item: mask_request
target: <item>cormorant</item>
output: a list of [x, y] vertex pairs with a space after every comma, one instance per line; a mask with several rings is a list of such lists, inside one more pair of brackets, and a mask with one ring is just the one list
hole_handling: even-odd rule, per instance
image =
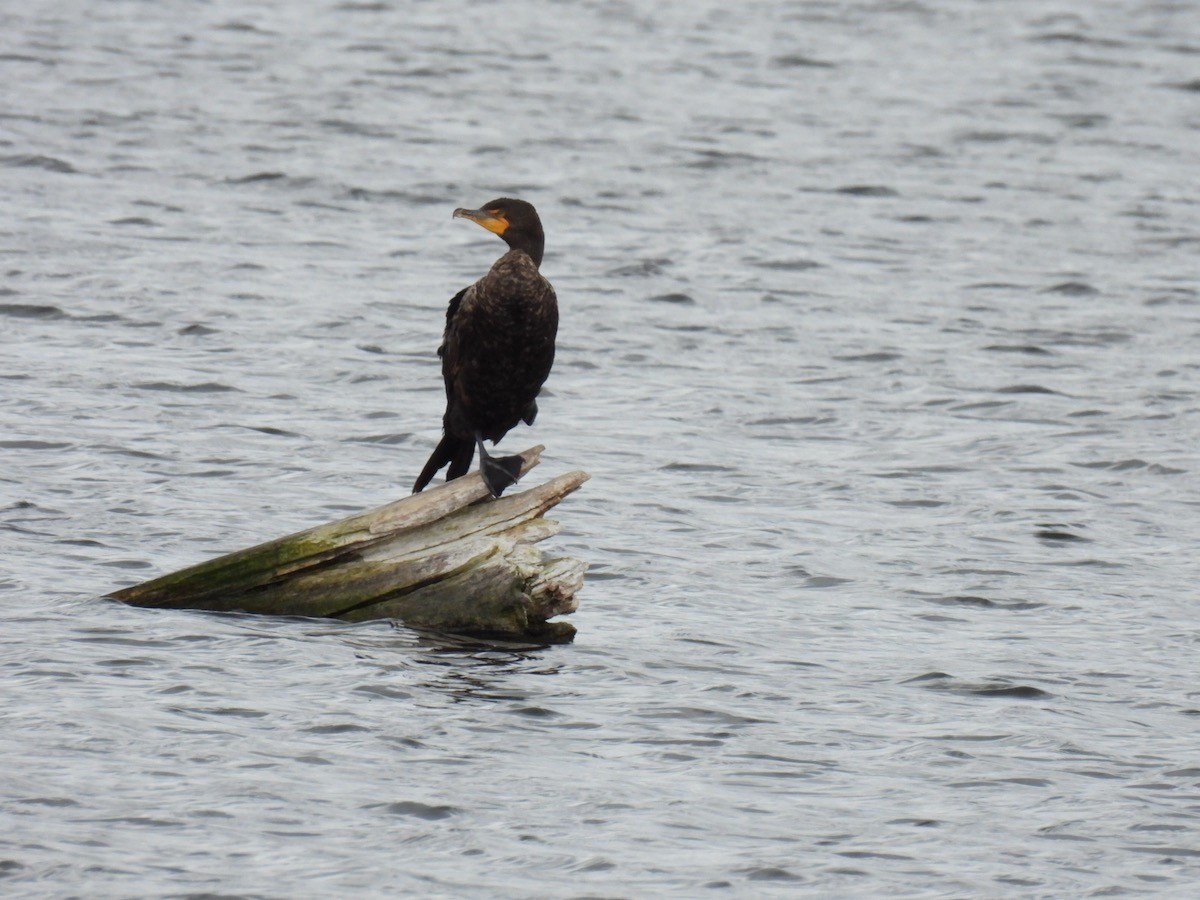
[[447, 399], [442, 437], [414, 484], [413, 493], [421, 491], [448, 462], [447, 481], [467, 473], [478, 447], [481, 473], [494, 498], [518, 479], [521, 457], [491, 457], [484, 448], [483, 439], [496, 443], [521, 420], [532, 426], [537, 413], [537, 396], [553, 365], [558, 317], [555, 291], [539, 271], [544, 249], [544, 233], [538, 214], [530, 202], [501, 197], [476, 210], [455, 209], [454, 218], [468, 218], [501, 237], [509, 248], [477, 282], [454, 295], [448, 306], [443, 341], [438, 350]]

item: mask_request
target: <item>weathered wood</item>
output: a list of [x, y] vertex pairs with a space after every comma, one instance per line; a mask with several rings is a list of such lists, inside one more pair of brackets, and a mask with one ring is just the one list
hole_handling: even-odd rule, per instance
[[[357, 515], [245, 549], [110, 594], [132, 605], [342, 618], [351, 621], [393, 617], [419, 628], [569, 641], [575, 630], [567, 623], [545, 621], [553, 616], [573, 612], [586, 565], [570, 558], [545, 561], [533, 544], [558, 532], [558, 525], [542, 515], [589, 478], [584, 472], [567, 473], [534, 488], [493, 500], [477, 472]], [[539, 462], [541, 446], [522, 453], [522, 475]]]

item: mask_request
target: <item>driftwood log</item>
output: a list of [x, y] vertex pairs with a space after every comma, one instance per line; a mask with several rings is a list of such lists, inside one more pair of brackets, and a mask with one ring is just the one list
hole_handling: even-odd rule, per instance
[[[136, 606], [338, 618], [344, 620], [397, 619], [412, 627], [438, 631], [557, 642], [570, 641], [576, 631], [571, 624], [547, 619], [574, 611], [587, 564], [570, 558], [545, 559], [533, 544], [557, 533], [558, 523], [542, 515], [590, 477], [585, 472], [571, 472], [519, 493], [492, 500], [477, 470], [463, 477], [366, 512], [230, 554], [109, 594], [114, 598]], [[522, 452], [522, 475], [539, 462], [542, 446]]]

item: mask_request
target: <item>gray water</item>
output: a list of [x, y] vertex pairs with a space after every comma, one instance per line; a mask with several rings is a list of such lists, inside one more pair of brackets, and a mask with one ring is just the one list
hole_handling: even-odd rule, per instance
[[[0, 894], [36, 897], [238, 897], [1193, 896], [1200, 873], [1200, 564], [1200, 367], [1200, 6], [1147, 0], [852, 2], [153, 2], [48, 0], [0, 9]], [[534, 201], [549, 232], [545, 266], [563, 310], [558, 357], [535, 428], [513, 432], [502, 447], [548, 446], [539, 477], [582, 467], [594, 478], [556, 512], [564, 528], [548, 549], [591, 562], [570, 647], [481, 646], [391, 626], [130, 609], [98, 598], [113, 588], [404, 495], [438, 436], [442, 397], [435, 350], [448, 297], [484, 272], [503, 245], [450, 212], [508, 193]]]

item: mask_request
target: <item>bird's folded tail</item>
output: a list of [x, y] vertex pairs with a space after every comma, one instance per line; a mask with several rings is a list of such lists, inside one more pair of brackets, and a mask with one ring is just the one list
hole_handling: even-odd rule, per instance
[[475, 443], [471, 438], [464, 439], [445, 434], [436, 447], [416, 480], [413, 489], [414, 494], [419, 492], [428, 485], [438, 471], [445, 465], [450, 464], [446, 480], [451, 480], [467, 473], [474, 455]]

